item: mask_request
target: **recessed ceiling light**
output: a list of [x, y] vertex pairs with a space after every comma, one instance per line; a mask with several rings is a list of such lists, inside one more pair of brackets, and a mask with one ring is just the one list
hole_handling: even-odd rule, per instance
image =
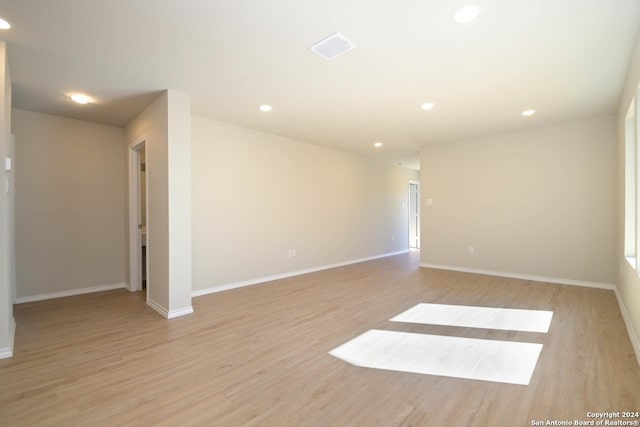
[[523, 116], [528, 117], [534, 115], [536, 111], [532, 109], [527, 109], [529, 110], [525, 110], [520, 114]]
[[374, 145], [374, 147], [378, 148], [382, 146], [384, 144], [381, 142], [376, 142], [372, 145]]
[[72, 94], [68, 96], [76, 103], [85, 105], [91, 102], [92, 102], [92, 100], [89, 96], [82, 94]]
[[454, 16], [454, 20], [459, 23], [467, 23], [475, 19], [479, 14], [481, 10], [480, 6], [474, 5], [467, 5], [457, 10]]
[[272, 110], [272, 106], [270, 105], [264, 104], [259, 106], [259, 109], [264, 112], [268, 112]]
[[435, 104], [436, 103], [430, 102], [426, 102], [422, 104], [421, 107], [424, 110], [429, 110], [433, 108]]
[[0, 17], [0, 30], [7, 30], [12, 28], [12, 24], [9, 21], [5, 19]]

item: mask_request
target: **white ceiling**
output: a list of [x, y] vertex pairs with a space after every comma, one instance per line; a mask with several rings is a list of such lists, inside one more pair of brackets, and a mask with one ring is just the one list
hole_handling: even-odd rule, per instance
[[[16, 28], [0, 34], [0, 38], [7, 41], [14, 88], [14, 107], [123, 126], [163, 89], [170, 88], [192, 95], [192, 113], [380, 159], [418, 169], [418, 148], [426, 144], [447, 142], [551, 124], [615, 112], [640, 20], [640, 0], [471, 0], [483, 8], [478, 19], [466, 25], [453, 22], [453, 13], [469, 1], [449, 0], [326, 0], [318, 1], [286, 0], [0, 0], [0, 15], [12, 21]], [[327, 62], [307, 48], [339, 30], [359, 48]], [[95, 105], [81, 106], [71, 103], [65, 94], [75, 91], [85, 92], [98, 100]], [[528, 119], [519, 116], [522, 109], [535, 108], [538, 114]], [[419, 108], [425, 100], [437, 103], [428, 113]], [[270, 113], [262, 113], [257, 107], [266, 102], [274, 107]], [[379, 139], [385, 146], [374, 150], [372, 143]]]

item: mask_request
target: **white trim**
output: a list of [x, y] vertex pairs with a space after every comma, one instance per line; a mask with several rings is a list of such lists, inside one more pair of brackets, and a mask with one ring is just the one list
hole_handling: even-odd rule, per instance
[[[420, 181], [409, 179], [409, 185], [407, 207], [407, 214], [408, 222], [407, 226], [408, 240], [408, 245], [410, 250], [412, 249], [419, 250], [421, 241], [421, 202], [420, 185]], [[417, 230], [417, 236], [416, 247], [411, 247], [411, 214], [412, 216], [411, 207], [411, 185], [416, 185], [417, 189], [417, 222], [416, 226]]]
[[454, 271], [493, 276], [519, 279], [540, 282], [558, 284], [577, 286], [602, 289], [613, 290], [616, 288], [613, 284], [593, 282], [540, 276], [494, 271], [471, 268], [463, 267], [421, 263], [420, 267]]
[[[140, 150], [143, 146], [146, 147], [147, 139], [146, 135], [130, 143], [128, 152], [129, 166], [128, 186], [129, 198], [129, 263], [130, 283], [128, 289], [131, 291], [142, 291], [141, 257], [139, 249], [142, 243], [138, 228], [140, 212], [139, 194], [140, 178]], [[147, 296], [149, 293], [149, 273], [148, 264], [149, 258], [148, 253], [149, 241], [148, 212], [148, 195], [147, 197], [146, 221], [147, 227], [147, 276], [146, 280], [147, 284]], [[148, 189], [148, 178], [145, 183], [146, 187], [145, 191], [147, 195], [149, 194]], [[146, 159], [145, 171], [147, 171], [150, 163]]]
[[150, 298], [148, 296], [148, 291], [147, 293], [147, 299], [146, 304], [165, 318], [168, 318], [169, 312], [168, 314], [168, 310], [163, 307]]
[[44, 300], [66, 297], [90, 293], [106, 291], [123, 288], [127, 288], [127, 283], [117, 283], [115, 284], [111, 284], [77, 289], [37, 295], [21, 297], [16, 297], [15, 302], [17, 304], [25, 303]]
[[636, 270], [636, 258], [634, 257], [630, 257], [626, 256], [625, 258], [626, 260], [633, 269]]
[[292, 277], [315, 272], [349, 265], [373, 260], [407, 253], [410, 251], [406, 250], [389, 253], [363, 258], [309, 268], [276, 275], [269, 276], [242, 281], [224, 285], [221, 285], [204, 289], [192, 291], [192, 297], [196, 297], [224, 291], [258, 284]]
[[638, 362], [640, 366], [640, 340], [638, 335], [634, 329], [623, 299], [616, 286], [614, 290], [620, 309], [632, 346]]
[[10, 296], [11, 300], [15, 301], [16, 295], [16, 259], [15, 249], [16, 245], [15, 240], [15, 176], [13, 160], [15, 160], [15, 134], [11, 134], [9, 141], [9, 154], [12, 160], [9, 188], [10, 193], [8, 198], [9, 206], [7, 218], [8, 222], [8, 236], [10, 248], [8, 255], [8, 276], [10, 287]]
[[146, 302], [148, 306], [157, 312], [165, 318], [170, 319], [189, 314], [194, 312], [192, 305], [184, 308], [169, 311], [153, 300], [148, 298]]
[[15, 331], [16, 327], [15, 318], [12, 318], [12, 321], [10, 326], [9, 343], [9, 347], [3, 348], [0, 349], [0, 359], [9, 358], [13, 356], [14, 348]]
[[192, 306], [190, 306], [183, 308], [169, 311], [167, 318], [170, 319], [190, 314], [192, 314], [194, 311]]

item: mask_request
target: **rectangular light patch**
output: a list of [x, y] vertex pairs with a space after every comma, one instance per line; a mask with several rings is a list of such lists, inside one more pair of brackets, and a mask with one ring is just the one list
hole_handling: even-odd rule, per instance
[[379, 369], [451, 377], [513, 384], [528, 385], [534, 370], [543, 344], [538, 344], [453, 337], [380, 330], [370, 330], [365, 333], [332, 350], [329, 354], [357, 366]]
[[553, 315], [552, 311], [482, 307], [451, 305], [421, 303], [390, 319], [390, 321], [450, 326], [533, 332], [548, 332]]

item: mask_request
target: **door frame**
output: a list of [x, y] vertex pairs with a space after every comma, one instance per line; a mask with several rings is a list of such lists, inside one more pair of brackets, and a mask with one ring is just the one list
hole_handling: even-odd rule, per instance
[[8, 278], [11, 294], [9, 300], [16, 304], [16, 279], [15, 246], [15, 171], [15, 134], [11, 133], [9, 140], [9, 151], [7, 155], [11, 163], [8, 169], [6, 162], [4, 167], [5, 177], [5, 184], [9, 192], [8, 201], [8, 213], [7, 217], [8, 223], [8, 239], [10, 247], [8, 254]]
[[[143, 147], [147, 149], [147, 137], [143, 136], [129, 144], [128, 154], [129, 164], [129, 273], [130, 273], [128, 290], [132, 292], [142, 290], [141, 252], [140, 250], [142, 242], [138, 226], [140, 215], [140, 151]], [[147, 300], [148, 302], [150, 292], [149, 249], [150, 236], [149, 229], [149, 181], [148, 177], [149, 165], [148, 149], [145, 161], [145, 174], [147, 178], [145, 181], [145, 192], [147, 196], [145, 199], [145, 210], [146, 214], [145, 223], [147, 227], [146, 244], [147, 249], [146, 264], [146, 276]]]
[[[409, 249], [416, 249], [420, 249], [421, 232], [420, 227], [421, 218], [420, 187], [420, 181], [410, 179], [409, 181], [408, 194], [409, 192], [408, 215], [408, 243]], [[417, 236], [416, 247], [412, 248], [411, 243], [411, 217], [412, 213], [411, 204], [411, 185], [416, 185], [417, 195], [417, 201], [416, 205], [417, 209], [417, 220], [416, 224], [417, 232]]]

